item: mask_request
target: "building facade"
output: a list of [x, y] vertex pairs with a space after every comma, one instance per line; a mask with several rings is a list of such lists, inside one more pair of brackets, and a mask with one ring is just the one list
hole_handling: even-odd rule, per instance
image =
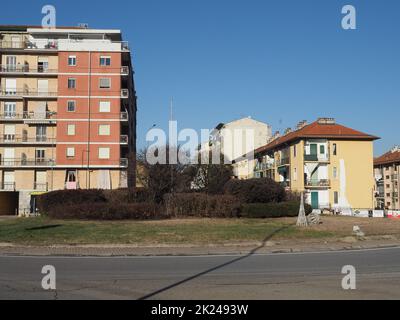
[[99, 30], [76, 27], [47, 29], [39, 27], [13, 26], [1, 26], [0, 31], [0, 180], [0, 214], [31, 213], [35, 210], [35, 196], [44, 192], [63, 189], [91, 188], [112, 189], [128, 186], [128, 158], [136, 159], [132, 155], [135, 151], [136, 129], [136, 96], [134, 88], [132, 62], [129, 48], [119, 30]]
[[287, 129], [284, 135], [275, 134], [269, 143], [255, 151], [256, 163], [254, 169], [258, 176], [269, 177], [280, 183], [289, 190], [296, 192], [304, 192], [306, 200], [314, 209], [327, 209], [345, 212], [354, 209], [373, 209], [374, 205], [373, 152], [373, 141], [379, 138], [337, 124], [333, 118], [321, 118], [308, 125], [304, 120], [293, 130]]
[[396, 146], [386, 153], [374, 160], [375, 188], [375, 205], [377, 209], [396, 210], [400, 210], [399, 194], [400, 172], [400, 147]]
[[271, 126], [263, 122], [253, 119], [250, 117], [246, 117], [226, 123], [220, 123], [211, 132], [209, 141], [204, 142], [201, 146], [201, 152], [208, 152], [210, 151], [216, 154], [222, 154], [227, 163], [233, 163], [233, 170], [236, 178], [244, 179], [248, 178], [252, 175], [253, 167], [252, 169], [253, 162], [246, 159], [237, 160], [253, 150], [266, 144], [271, 137]]

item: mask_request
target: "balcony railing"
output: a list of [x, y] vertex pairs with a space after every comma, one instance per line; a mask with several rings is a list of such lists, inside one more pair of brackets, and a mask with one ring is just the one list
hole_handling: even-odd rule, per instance
[[38, 166], [43, 167], [50, 167], [55, 165], [55, 161], [51, 159], [28, 159], [14, 158], [10, 158], [8, 159], [1, 159], [0, 162], [0, 166], [5, 167], [15, 167], [19, 166], [26, 167], [34, 167]]
[[398, 192], [393, 192], [392, 195], [393, 198], [398, 198], [399, 195]]
[[277, 165], [279, 166], [288, 165], [290, 164], [290, 158], [286, 157], [285, 158], [281, 158], [281, 159], [277, 161]]
[[57, 97], [58, 93], [53, 91], [41, 91], [36, 89], [34, 90], [28, 88], [18, 89], [6, 89], [2, 88], [0, 91], [0, 96], [3, 97], [9, 98], [20, 97]]
[[42, 183], [34, 182], [34, 190], [41, 191], [48, 191], [48, 183]]
[[129, 98], [129, 90], [127, 89], [122, 89], [121, 92], [121, 98]]
[[18, 49], [25, 50], [23, 49], [51, 50], [56, 50], [58, 49], [58, 45], [57, 41], [46, 39], [42, 39], [44, 40], [39, 40], [31, 41], [27, 40], [23, 41], [0, 41], [0, 49]]
[[5, 191], [15, 191], [16, 187], [15, 189], [15, 182], [0, 182], [0, 190]]
[[120, 119], [124, 121], [127, 121], [128, 119], [128, 112], [121, 112], [120, 115]]
[[255, 166], [254, 171], [264, 171], [272, 168], [273, 166], [273, 164], [269, 163], [257, 163]]
[[0, 113], [0, 120], [55, 120], [56, 116], [56, 112], [25, 112], [21, 113], [11, 112], [7, 112], [5, 113]]
[[8, 144], [25, 143], [30, 144], [28, 143], [38, 144], [51, 143], [55, 143], [57, 139], [45, 136], [41, 136], [41, 135], [34, 137], [30, 137], [17, 135], [9, 134], [5, 134], [1, 136], [0, 137], [0, 144]]
[[0, 65], [0, 72], [3, 73], [40, 73], [47, 74], [56, 73], [59, 71], [56, 69], [51, 69], [45, 68], [42, 66], [38, 66], [35, 68], [29, 67], [31, 66], [24, 64], [26, 65]]
[[120, 143], [123, 144], [128, 144], [128, 135], [121, 135], [120, 138]]
[[120, 167], [128, 167], [128, 159], [124, 158], [121, 158], [120, 161]]
[[305, 181], [305, 186], [308, 187], [329, 187], [330, 185], [330, 180], [328, 179], [310, 179]]
[[319, 162], [325, 162], [329, 161], [329, 155], [325, 154], [326, 155], [309, 155], [305, 154], [304, 156], [304, 160], [306, 161]]
[[126, 76], [129, 75], [129, 67], [127, 66], [122, 66], [121, 69], [121, 74]]

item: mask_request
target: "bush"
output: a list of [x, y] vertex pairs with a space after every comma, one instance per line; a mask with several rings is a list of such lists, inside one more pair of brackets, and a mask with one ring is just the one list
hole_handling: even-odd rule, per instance
[[225, 193], [240, 198], [242, 202], [249, 203], [260, 203], [281, 202], [286, 200], [286, 193], [284, 188], [278, 183], [271, 179], [267, 178], [259, 178], [261, 179], [237, 180], [231, 180], [226, 183], [224, 189]]
[[[288, 202], [274, 203], [259, 203], [243, 204], [241, 210], [241, 216], [249, 218], [266, 218], [289, 217], [294, 217], [298, 216], [300, 204], [296, 201], [286, 201]], [[312, 208], [309, 204], [305, 204], [305, 208], [306, 214], [312, 213]]]
[[166, 211], [169, 217], [217, 217], [215, 218], [224, 217], [234, 217], [238, 216], [240, 209], [240, 203], [236, 197], [228, 195], [209, 195], [201, 193], [178, 193], [174, 194], [169, 194], [165, 195], [164, 200], [166, 208]]
[[62, 190], [50, 192], [39, 196], [37, 202], [37, 206], [40, 212], [45, 213], [49, 212], [53, 207], [69, 205], [77, 204], [96, 203], [105, 203], [107, 200], [103, 190], [93, 190]]
[[141, 220], [160, 219], [166, 217], [164, 213], [163, 208], [158, 205], [151, 203], [141, 202], [143, 203], [86, 203], [62, 205], [52, 207], [47, 213], [48, 216], [55, 219], [75, 219], [98, 220], [121, 220], [130, 219]]

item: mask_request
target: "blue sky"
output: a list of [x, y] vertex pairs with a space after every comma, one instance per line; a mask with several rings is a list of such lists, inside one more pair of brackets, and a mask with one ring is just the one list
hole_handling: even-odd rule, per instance
[[[174, 96], [174, 116], [180, 128], [210, 128], [219, 123], [246, 116], [270, 123], [275, 131], [293, 127], [300, 119], [311, 121], [321, 116], [334, 117], [341, 124], [382, 137], [375, 144], [375, 155], [382, 153], [395, 144], [400, 144], [400, 40], [400, 2], [396, 0], [323, 0], [294, 0], [288, 1], [246, 0], [115, 0], [108, 3], [101, 1], [29, 1], [3, 2], [1, 24], [41, 24], [41, 7], [47, 3], [57, 6], [57, 26], [76, 25], [80, 22], [87, 22], [91, 28], [120, 28], [133, 51], [139, 108], [138, 119], [138, 147], [144, 146], [145, 131], [154, 124], [161, 128], [167, 128], [170, 96]], [[344, 31], [341, 27], [341, 8], [346, 4], [353, 4], [357, 10], [357, 30]]]

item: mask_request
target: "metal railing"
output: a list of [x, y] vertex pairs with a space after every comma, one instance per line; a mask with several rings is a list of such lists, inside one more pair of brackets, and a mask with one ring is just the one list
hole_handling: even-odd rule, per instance
[[129, 67], [127, 66], [122, 66], [121, 69], [121, 74], [124, 75], [129, 75]]
[[27, 40], [21, 41], [0, 41], [0, 49], [18, 49], [25, 50], [23, 49], [52, 50], [57, 50], [58, 48], [58, 42], [54, 40], [45, 39], [43, 40], [31, 41]]
[[54, 143], [56, 142], [56, 138], [52, 138], [45, 136], [39, 135], [35, 137], [29, 137], [21, 135], [3, 134], [0, 138], [0, 143], [3, 144], [27, 143]]
[[36, 68], [32, 68], [28, 65], [24, 64], [26, 65], [0, 65], [0, 72], [3, 73], [42, 73], [46, 74], [53, 73], [57, 73], [59, 69], [51, 69], [45, 68], [41, 66], [37, 66]]
[[310, 179], [305, 181], [305, 186], [308, 187], [329, 187], [330, 185], [330, 180], [328, 179]]
[[286, 158], [281, 158], [281, 159], [277, 161], [277, 165], [279, 166], [288, 165], [290, 164], [290, 158], [288, 157], [284, 157]]
[[127, 89], [121, 89], [121, 97], [124, 98], [129, 98], [129, 90]]
[[41, 191], [48, 191], [48, 183], [42, 183], [34, 182], [34, 190]]
[[120, 115], [120, 119], [123, 120], [128, 120], [128, 112], [121, 112]]
[[120, 161], [120, 166], [123, 167], [128, 167], [128, 159], [125, 158], [121, 158]]
[[127, 144], [128, 142], [128, 135], [121, 135], [120, 138], [120, 143], [123, 144]]
[[58, 93], [59, 92], [49, 91], [32, 90], [28, 88], [18, 89], [6, 89], [2, 88], [0, 91], [0, 96], [5, 97], [11, 98], [20, 96], [23, 97], [57, 97]]
[[0, 159], [0, 166], [5, 167], [14, 167], [18, 166], [27, 167], [31, 167], [40, 166], [45, 167], [49, 166], [50, 167], [55, 165], [55, 161], [51, 159], [28, 159], [14, 158], [6, 159], [8, 158], [4, 159]]
[[26, 120], [24, 119], [31, 120], [51, 120], [56, 118], [57, 113], [55, 112], [51, 112], [47, 111], [49, 112], [26, 112], [20, 113], [12, 112], [0, 113], [0, 119], [3, 120]]
[[15, 191], [16, 187], [15, 186], [15, 182], [8, 182], [0, 181], [0, 190], [7, 191]]
[[322, 155], [309, 155], [305, 154], [304, 156], [304, 160], [306, 161], [321, 162], [325, 162], [329, 161], [329, 156], [328, 154]]
[[273, 164], [269, 163], [257, 163], [255, 166], [254, 171], [262, 171], [267, 170], [273, 168]]

